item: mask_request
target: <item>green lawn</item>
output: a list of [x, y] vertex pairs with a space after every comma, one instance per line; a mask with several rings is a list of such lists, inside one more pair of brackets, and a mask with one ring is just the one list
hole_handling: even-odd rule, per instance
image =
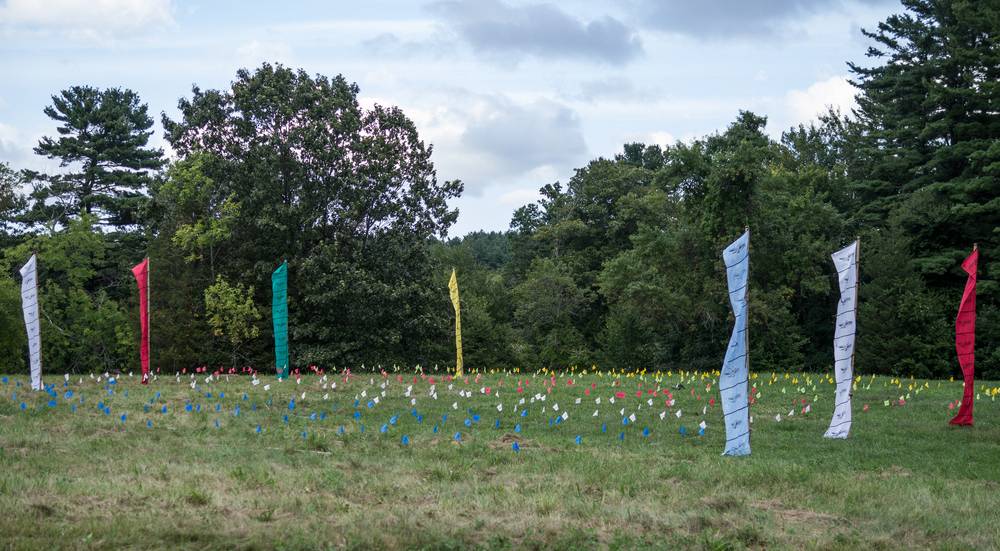
[[[96, 376], [47, 377], [56, 395], [29, 392], [25, 375], [7, 376], [0, 388], [0, 544], [10, 548], [398, 548], [533, 547], [556, 548], [987, 548], [1000, 546], [1000, 405], [994, 399], [997, 383], [979, 382], [975, 428], [951, 428], [949, 404], [962, 396], [961, 382], [861, 378], [854, 396], [854, 425], [848, 441], [822, 439], [832, 409], [833, 385], [827, 376], [758, 374], [751, 457], [722, 457], [723, 429], [710, 374], [628, 376], [605, 374], [484, 374], [448, 383], [440, 373], [422, 377], [409, 373], [309, 376], [280, 383], [269, 375], [254, 386], [246, 375], [205, 382], [206, 374], [162, 377], [143, 388], [136, 377], [123, 377], [111, 385]], [[667, 408], [662, 390], [651, 396], [657, 387], [671, 391], [675, 404]], [[621, 408], [637, 421], [623, 426]], [[435, 379], [437, 399], [429, 396], [430, 376]], [[697, 435], [700, 421], [708, 423], [704, 436]], [[812, 410], [803, 415], [803, 398]], [[565, 412], [568, 420], [551, 422]]]

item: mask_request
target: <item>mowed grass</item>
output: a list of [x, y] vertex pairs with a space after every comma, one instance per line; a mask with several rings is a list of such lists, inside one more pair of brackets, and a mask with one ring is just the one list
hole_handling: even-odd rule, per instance
[[207, 374], [161, 377], [145, 387], [127, 375], [110, 384], [105, 376], [46, 377], [52, 391], [31, 393], [25, 376], [8, 376], [0, 388], [0, 543], [7, 548], [442, 548], [943, 548], [987, 548], [1000, 546], [1000, 409], [995, 382], [977, 382], [976, 427], [950, 427], [948, 405], [962, 396], [961, 382], [861, 377], [854, 395], [854, 426], [846, 442], [822, 438], [833, 408], [833, 381], [819, 374], [757, 374], [751, 457], [721, 457], [724, 435], [714, 374], [506, 373], [474, 374], [450, 381], [441, 374], [390, 373], [310, 375], [280, 383], [266, 375], [254, 386], [246, 375], [205, 381]]

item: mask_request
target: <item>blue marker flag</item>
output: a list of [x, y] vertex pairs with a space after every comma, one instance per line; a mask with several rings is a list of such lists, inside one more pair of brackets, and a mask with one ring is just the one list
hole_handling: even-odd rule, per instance
[[[733, 331], [727, 347], [720, 375], [719, 383], [726, 433], [726, 443], [723, 455], [741, 456], [750, 454], [749, 401], [749, 370], [747, 324], [747, 293], [749, 274], [749, 229], [744, 234], [724, 249], [722, 257], [726, 267], [729, 298], [735, 320]], [[686, 433], [682, 426], [682, 435]]]

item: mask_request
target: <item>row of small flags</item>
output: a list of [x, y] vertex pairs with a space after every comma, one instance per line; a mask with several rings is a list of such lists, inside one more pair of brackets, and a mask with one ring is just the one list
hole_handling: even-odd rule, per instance
[[[435, 418], [431, 432], [435, 435], [451, 434], [450, 438], [461, 443], [480, 426], [490, 426], [499, 431], [512, 425], [516, 436], [510, 447], [519, 452], [521, 444], [515, 439], [522, 436], [522, 420], [532, 413], [545, 415], [548, 428], [555, 429], [577, 418], [577, 425], [588, 417], [585, 399], [592, 399], [595, 405], [609, 407], [620, 416], [620, 429], [611, 429], [615, 425], [605, 418], [596, 419], [601, 435], [617, 433], [617, 440], [624, 441], [631, 428], [642, 426], [640, 434], [643, 439], [653, 438], [653, 428], [636, 414], [646, 409], [648, 421], [665, 421], [667, 410], [658, 413], [650, 396], [663, 400], [663, 405], [668, 408], [679, 405], [673, 415], [681, 420], [683, 412], [670, 389], [658, 386], [643, 388], [642, 382], [632, 398], [632, 393], [614, 389], [621, 381], [612, 381], [612, 387], [605, 396], [594, 396], [599, 393], [596, 382], [583, 388], [598, 392], [578, 395], [564, 407], [555, 402], [547, 403], [549, 394], [556, 384], [554, 379], [545, 378], [541, 382], [543, 390], [532, 395], [524, 390], [538, 381], [526, 378], [504, 388], [502, 379], [486, 393], [486, 387], [461, 388], [460, 383], [478, 385], [480, 380], [456, 379], [449, 376], [442, 381], [422, 376], [427, 385], [425, 399], [439, 400], [439, 393], [465, 400], [476, 398], [501, 400], [495, 406], [498, 416], [487, 420], [488, 404], [478, 404], [486, 409], [460, 407], [457, 399], [451, 404], [452, 414], [446, 412]], [[333, 430], [323, 428], [322, 424], [329, 419], [335, 422], [337, 435], [346, 435], [348, 427], [360, 434], [366, 434], [366, 422], [372, 418], [372, 413], [390, 398], [410, 398], [410, 414], [418, 425], [423, 425], [425, 415], [417, 407], [413, 384], [406, 384], [401, 376], [396, 377], [399, 391], [389, 396], [391, 378], [385, 373], [380, 385], [372, 376], [367, 386], [356, 390], [352, 404], [338, 414], [339, 406], [334, 402], [330, 411], [312, 409], [308, 414], [303, 412], [303, 403], [308, 404], [307, 393], [322, 394], [322, 402], [328, 402], [330, 391], [338, 386], [325, 375], [319, 378], [320, 388], [313, 387], [287, 398], [269, 392], [265, 400], [251, 399], [250, 392], [238, 390], [229, 394], [229, 405], [226, 390], [214, 391], [210, 386], [227, 378], [208, 375], [203, 382], [192, 374], [190, 378], [191, 395], [182, 396], [183, 406], [168, 406], [166, 397], [158, 390], [143, 402], [139, 418], [150, 430], [154, 427], [156, 416], [172, 414], [202, 415], [227, 415], [250, 424], [257, 435], [268, 431], [257, 417], [243, 418], [244, 411], [257, 414], [278, 412], [285, 428], [302, 422], [301, 435], [307, 439], [311, 433]], [[100, 394], [107, 394], [97, 400], [96, 409], [102, 416], [114, 418], [124, 426], [130, 419], [128, 411], [112, 414], [113, 403], [118, 395], [128, 398], [130, 389], [118, 387], [119, 379], [105, 374], [96, 378]], [[53, 384], [45, 385], [44, 390], [49, 396], [48, 409], [56, 409], [60, 400], [70, 405], [71, 412], [75, 414], [88, 403], [82, 388], [84, 381], [82, 377], [76, 389], [70, 387], [70, 379], [66, 374], [61, 391]], [[377, 415], [368, 428], [376, 427], [379, 435], [388, 435], [403, 427], [404, 414], [397, 411], [386, 417]], [[703, 417], [694, 430], [682, 425], [675, 429], [681, 437], [705, 435], [708, 426]], [[906, 404], [911, 395], [929, 387], [929, 383], [914, 386], [912, 382], [897, 402], [886, 400], [885, 406]], [[702, 403], [701, 416], [705, 416], [711, 404], [705, 405], [700, 393], [692, 386], [689, 398]], [[816, 383], [803, 375], [806, 385], [792, 390], [798, 394], [816, 390]], [[801, 415], [809, 414], [812, 406], [803, 398], [795, 397], [794, 403], [801, 405]], [[345, 375], [339, 389], [341, 393], [351, 393], [351, 375]], [[680, 384], [700, 385], [704, 380], [699, 381], [695, 375], [686, 380], [682, 375]], [[412, 436], [404, 429], [399, 437], [402, 445], [410, 445]], [[572, 442], [580, 446], [588, 436], [578, 433], [572, 436]], [[16, 401], [21, 382], [15, 380], [10, 398]], [[217, 417], [210, 422], [217, 429], [223, 428], [222, 417]], [[984, 389], [993, 398], [1000, 393], [1000, 388]], [[780, 379], [773, 373], [767, 384], [772, 385]], [[886, 385], [894, 384], [902, 389], [902, 383], [897, 378]], [[510, 397], [505, 404], [500, 398], [501, 391]], [[19, 406], [22, 411], [28, 410], [27, 403], [22, 401]], [[347, 423], [334, 420], [348, 414]], [[797, 404], [785, 417], [796, 415]], [[830, 382], [828, 378], [819, 377], [818, 382], [824, 384]], [[582, 407], [585, 413], [570, 415], [569, 409], [579, 412]], [[7, 376], [0, 380], [5, 386], [11, 383]], [[189, 385], [177, 376], [177, 385]], [[873, 378], [863, 387], [871, 389]], [[798, 378], [791, 378], [791, 384], [799, 384]], [[710, 380], [705, 389], [709, 391], [714, 380]], [[781, 422], [783, 417], [777, 414], [774, 421]], [[573, 386], [574, 380], [566, 381], [567, 386]], [[593, 417], [599, 417], [599, 409], [594, 411]], [[948, 403], [949, 409], [954, 409], [955, 403]], [[785, 394], [786, 388], [782, 385], [781, 394]], [[258, 386], [250, 383], [248, 390]], [[812, 401], [820, 399], [817, 393]], [[457, 422], [458, 426], [447, 432]]]
[[[752, 403], [750, 380], [749, 336], [747, 327], [750, 259], [750, 228], [722, 251], [722, 258], [726, 268], [729, 297], [735, 320], [733, 330], [719, 376], [719, 392], [726, 433], [725, 455], [750, 455], [750, 407]], [[834, 378], [837, 382], [835, 410], [825, 438], [847, 438], [851, 425], [851, 401], [854, 376], [854, 350], [857, 328], [857, 308], [860, 283], [859, 268], [860, 239], [832, 254], [841, 292], [836, 311], [834, 346]], [[975, 331], [975, 293], [978, 259], [978, 246], [961, 265], [968, 275], [956, 323], [956, 350], [965, 381], [965, 388], [958, 414], [950, 423], [969, 426], [973, 423], [974, 353]], [[41, 371], [40, 322], [37, 288], [37, 259], [34, 253], [20, 271], [22, 278], [22, 305], [29, 345], [31, 388], [42, 390]], [[273, 318], [276, 364], [279, 380], [289, 376], [287, 284], [287, 260], [272, 273]], [[140, 357], [143, 384], [147, 384], [150, 377], [149, 290], [149, 258], [132, 268], [139, 289], [141, 334]], [[449, 283], [449, 290], [455, 311], [456, 353], [456, 375], [463, 375], [460, 308], [457, 274], [453, 269]]]
[[[143, 407], [143, 413], [148, 414], [152, 411], [157, 411], [163, 415], [168, 414], [168, 406], [164, 403], [158, 408], [152, 408], [161, 397], [161, 393], [157, 392]], [[482, 418], [470, 408], [462, 424], [468, 429], [478, 426]], [[384, 434], [399, 423], [399, 414], [394, 414], [380, 427], [379, 432]], [[55, 408], [59, 397], [54, 385], [47, 385], [44, 389], [52, 398], [48, 403], [48, 407]], [[361, 409], [355, 409], [352, 416], [360, 433], [366, 432]], [[549, 428], [558, 425], [569, 419], [568, 412], [563, 413], [547, 420]], [[78, 395], [68, 388], [62, 396], [65, 401], [76, 398], [81, 405], [86, 402], [82, 392]], [[187, 401], [183, 408], [185, 412], [197, 414], [202, 412], [201, 404]], [[283, 416], [283, 423], [287, 425], [289, 421], [289, 415], [298, 408], [294, 397], [289, 400], [287, 406], [289, 413]], [[103, 387], [111, 397], [115, 394], [114, 387], [118, 382], [113, 378], [109, 378]], [[106, 416], [111, 416], [111, 405], [99, 400], [96, 408]], [[437, 435], [448, 421], [448, 413], [441, 415], [440, 424], [434, 424], [432, 432]], [[626, 427], [637, 422], [635, 413], [625, 416], [622, 408], [622, 425]], [[311, 421], [324, 421], [327, 417], [327, 412], [314, 412], [307, 417]], [[703, 436], [707, 428], [707, 423], [703, 420], [698, 425], [697, 436]], [[410, 411], [418, 424], [422, 424], [423, 416], [415, 408]], [[649, 438], [652, 433], [648, 426], [644, 426], [640, 434], [645, 438]], [[531, 398], [531, 404], [545, 400], [545, 395], [537, 394]], [[217, 402], [214, 407], [205, 410], [222, 413], [222, 405]], [[678, 428], [678, 433], [683, 437], [688, 435], [688, 429], [683, 425]], [[453, 434], [453, 439], [460, 442], [463, 438], [463, 432], [459, 430]], [[514, 434], [522, 434], [521, 423], [516, 423], [513, 428]], [[233, 416], [240, 417], [241, 412], [239, 403], [232, 410]], [[602, 421], [600, 432], [605, 435], [608, 431], [607, 421]], [[516, 416], [520, 418], [528, 417], [529, 409], [523, 409]], [[493, 424], [494, 429], [501, 430], [501, 421], [498, 417]], [[472, 392], [459, 391], [460, 397], [473, 397]], [[376, 407], [377, 401], [369, 400], [367, 404], [368, 410]], [[409, 445], [409, 435], [402, 435], [402, 445]], [[583, 440], [583, 435], [575, 435], [574, 442], [579, 445]], [[121, 413], [120, 422], [124, 424], [127, 420], [127, 413]], [[515, 440], [512, 445], [513, 451], [519, 451], [519, 443]], [[626, 431], [621, 431], [618, 436], [618, 440], [625, 440]], [[361, 408], [360, 397], [354, 401], [354, 408]], [[344, 425], [339, 425], [337, 432], [341, 435], [345, 433]], [[255, 432], [259, 434], [264, 430], [259, 423], [255, 428]], [[216, 397], [220, 400], [225, 399], [225, 392], [219, 392]], [[152, 428], [154, 424], [152, 419], [147, 419], [146, 426]], [[551, 409], [557, 413], [560, 409], [558, 404], [554, 404]], [[72, 412], [77, 412], [77, 403], [71, 403]], [[213, 424], [217, 428], [221, 428], [220, 420], [216, 419]], [[522, 398], [514, 408], [515, 413], [518, 406], [526, 403]], [[214, 394], [206, 391], [205, 398], [212, 399]], [[251, 411], [257, 411], [257, 404], [253, 403], [250, 407]], [[269, 408], [273, 402], [269, 397], [265, 404]], [[249, 398], [244, 392], [241, 399], [246, 402]], [[25, 410], [28, 406], [22, 401], [20, 409]], [[679, 419], [683, 413], [679, 409], [675, 414]], [[612, 396], [607, 401], [613, 404], [616, 397]], [[498, 404], [497, 411], [503, 412], [502, 404]], [[5, 385], [9, 382], [5, 376], [2, 381]], [[128, 389], [122, 393], [128, 398]], [[620, 392], [615, 394], [620, 398], [624, 396]], [[16, 390], [12, 395], [12, 399], [16, 399]], [[666, 415], [662, 414], [658, 417], [663, 420]], [[307, 431], [303, 431], [303, 437], [307, 436]], [[64, 386], [68, 386], [68, 377]], [[455, 402], [452, 408], [458, 408]], [[578, 398], [576, 405], [581, 404]]]

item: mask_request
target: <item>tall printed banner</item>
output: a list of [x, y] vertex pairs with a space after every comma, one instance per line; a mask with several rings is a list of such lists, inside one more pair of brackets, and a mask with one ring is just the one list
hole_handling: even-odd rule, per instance
[[856, 241], [831, 255], [838, 275], [840, 294], [835, 321], [834, 349], [834, 378], [836, 382], [835, 405], [833, 416], [824, 437], [828, 438], [844, 439], [848, 437], [852, 422], [852, 406], [851, 402], [853, 379], [859, 281], [859, 264], [860, 242]]
[[149, 329], [149, 259], [147, 258], [131, 269], [136, 279], [139, 291], [140, 309], [140, 326], [141, 332], [140, 353], [142, 376], [142, 384], [148, 384], [150, 352]]
[[22, 280], [21, 293], [23, 314], [28, 341], [29, 349], [31, 385], [32, 390], [42, 390], [41, 372], [40, 326], [37, 287], [37, 256], [33, 254], [27, 262], [20, 270]]
[[463, 373], [463, 358], [462, 349], [461, 326], [460, 305], [459, 292], [457, 280], [457, 275], [454, 267], [449, 283], [450, 296], [455, 312], [456, 356], [456, 375], [461, 376]]
[[276, 368], [279, 378], [287, 378], [289, 374], [288, 322], [287, 287], [287, 261], [285, 261], [272, 273], [272, 312], [275, 346]]
[[964, 391], [958, 414], [949, 423], [955, 425], [973, 425], [975, 328], [976, 316], [976, 292], [978, 257], [978, 247], [974, 247], [973, 251], [962, 264], [962, 268], [968, 275], [966, 284], [956, 320], [956, 349], [964, 380]]
[[749, 229], [744, 234], [726, 248], [722, 255], [726, 268], [730, 302], [735, 318], [735, 324], [724, 359], [719, 382], [726, 433], [726, 441], [724, 455], [750, 455], [749, 396], [749, 368], [747, 326], [747, 293], [749, 270]]

